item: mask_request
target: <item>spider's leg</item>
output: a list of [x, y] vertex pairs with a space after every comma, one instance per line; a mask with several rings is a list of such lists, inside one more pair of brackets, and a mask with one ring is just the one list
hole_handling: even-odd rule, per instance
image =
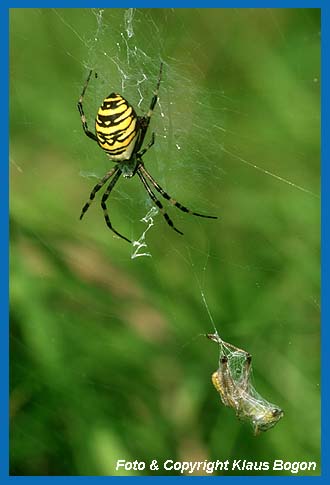
[[140, 158], [152, 147], [155, 141], [155, 134], [153, 131], [152, 135], [151, 140], [147, 146], [140, 152], [136, 155]]
[[83, 206], [82, 211], [80, 216], [80, 220], [81, 220], [86, 212], [89, 208], [91, 204], [94, 199], [96, 194], [103, 186], [106, 182], [118, 169], [118, 167], [115, 167], [107, 173], [93, 189], [90, 195], [89, 201]]
[[156, 104], [158, 99], [158, 94], [161, 80], [162, 76], [163, 62], [161, 62], [160, 67], [160, 69], [157, 83], [156, 88], [154, 92], [153, 98], [152, 98], [148, 112], [146, 116], [148, 120], [148, 124], [151, 117]]
[[164, 209], [162, 204], [161, 203], [157, 198], [150, 188], [148, 184], [140, 170], [141, 166], [141, 164], [137, 170], [137, 173], [145, 188], [149, 196], [154, 203], [160, 210], [161, 211], [164, 218], [169, 226], [177, 232], [182, 235], [184, 234], [174, 226], [173, 222], [168, 215]]
[[137, 153], [136, 156], [137, 162], [133, 173], [133, 177], [135, 175], [138, 169], [143, 162], [142, 161], [142, 157], [146, 152], [150, 148], [152, 147], [155, 141], [155, 135], [153, 131], [152, 135], [151, 140], [147, 146], [147, 147], [142, 150], [142, 151]]
[[103, 210], [105, 220], [107, 225], [111, 231], [112, 231], [121, 238], [125, 240], [130, 243], [132, 242], [127, 238], [114, 229], [111, 223], [108, 212], [106, 204], [106, 202], [111, 192], [122, 173], [120, 169], [118, 171], [114, 177], [110, 182], [107, 188], [102, 197], [101, 204], [101, 206]]
[[142, 145], [149, 125], [152, 114], [157, 102], [159, 89], [162, 75], [163, 62], [161, 62], [160, 67], [159, 75], [155, 91], [150, 104], [149, 109], [146, 115], [141, 117], [139, 117], [139, 121], [141, 129], [141, 134], [138, 145], [137, 150], [139, 150], [140, 149]]
[[86, 135], [92, 139], [92, 140], [97, 141], [97, 138], [95, 134], [90, 131], [89, 131], [86, 119], [83, 108], [83, 100], [90, 78], [93, 71], [91, 70], [84, 85], [83, 90], [79, 99], [77, 105], [80, 115], [83, 129]]
[[142, 164], [141, 164], [140, 168], [143, 173], [149, 180], [155, 188], [162, 196], [163, 198], [167, 200], [173, 205], [182, 211], [189, 214], [200, 217], [213, 219], [217, 219], [217, 216], [213, 216], [201, 214], [196, 212], [192, 211], [181, 204], [174, 199], [162, 189], [162, 188], [155, 180], [145, 168]]

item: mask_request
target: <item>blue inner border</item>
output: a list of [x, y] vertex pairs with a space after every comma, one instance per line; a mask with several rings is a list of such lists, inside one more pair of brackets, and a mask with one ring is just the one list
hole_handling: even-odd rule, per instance
[[[320, 483], [329, 477], [329, 454], [328, 438], [329, 420], [328, 409], [329, 405], [328, 364], [327, 357], [329, 349], [329, 331], [326, 323], [329, 318], [329, 304], [326, 297], [329, 293], [329, 273], [327, 273], [329, 249], [329, 224], [326, 217], [322, 217], [322, 363], [322, 477], [316, 477], [175, 477], [8, 477], [8, 436], [9, 432], [8, 419], [8, 394], [9, 374], [8, 361], [9, 357], [8, 340], [8, 304], [9, 300], [8, 291], [8, 236], [9, 214], [8, 199], [9, 194], [8, 173], [8, 124], [4, 114], [1, 118], [1, 145], [3, 156], [0, 166], [1, 174], [1, 202], [0, 207], [1, 237], [0, 241], [1, 273], [1, 292], [0, 296], [1, 320], [1, 377], [3, 389], [6, 389], [5, 398], [0, 399], [1, 421], [0, 460], [0, 477], [3, 483], [15, 480], [23, 481], [27, 483], [66, 481], [100, 481], [106, 479], [117, 481], [130, 481], [141, 482], [154, 480], [161, 481], [184, 480], [188, 479], [197, 481], [216, 479], [231, 481], [243, 480], [252, 483], [256, 480], [268, 481], [279, 480], [283, 481], [294, 480], [306, 480]], [[330, 84], [329, 71], [330, 62], [329, 49], [329, 38], [330, 18], [328, 2], [324, 1], [280, 1], [272, 2], [256, 1], [250, 2], [235, 1], [208, 2], [202, 6], [206, 8], [218, 7], [225, 8], [322, 8], [322, 14], [322, 194], [322, 215], [326, 214], [326, 208], [330, 207], [330, 196], [326, 189], [329, 178], [328, 152], [329, 124], [329, 88]], [[14, 2], [10, 4], [2, 1], [0, 6], [1, 58], [4, 69], [8, 66], [8, 33], [8, 9], [28, 7], [39, 8], [67, 7], [74, 8], [87, 8], [96, 7], [89, 2], [74, 2], [56, 2], [56, 5], [48, 2], [35, 2], [32, 6], [27, 2]], [[100, 5], [108, 8], [155, 7], [155, 1], [125, 2], [114, 2], [109, 5]], [[163, 2], [158, 0], [157, 8], [172, 8], [201, 7], [200, 2], [189, 1], [173, 2]], [[9, 108], [8, 95], [8, 76], [1, 76], [2, 107], [5, 114]]]

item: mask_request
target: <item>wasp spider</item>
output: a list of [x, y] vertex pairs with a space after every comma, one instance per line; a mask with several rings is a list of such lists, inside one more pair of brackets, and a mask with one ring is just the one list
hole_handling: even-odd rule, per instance
[[98, 111], [95, 122], [95, 134], [89, 130], [83, 108], [83, 99], [92, 73], [92, 69], [88, 76], [77, 105], [80, 114], [83, 129], [86, 135], [98, 144], [107, 154], [111, 161], [117, 162], [115, 166], [108, 172], [104, 176], [93, 189], [89, 199], [83, 207], [80, 217], [81, 220], [94, 199], [96, 194], [110, 178], [111, 180], [102, 197], [101, 204], [107, 226], [117, 235], [127, 241], [132, 242], [113, 228], [109, 216], [106, 203], [111, 192], [121, 175], [126, 178], [130, 178], [137, 174], [152, 201], [160, 210], [168, 225], [178, 233], [184, 234], [177, 229], [152, 190], [150, 184], [165, 199], [182, 211], [200, 217], [216, 219], [216, 216], [203, 215], [192, 211], [175, 200], [163, 190], [146, 169], [142, 160], [143, 155], [154, 143], [155, 136], [153, 132], [150, 142], [145, 148], [141, 149], [146, 135], [152, 114], [158, 99], [158, 92], [161, 80], [163, 63], [161, 63], [157, 85], [146, 116], [138, 116], [133, 108], [120, 94], [112, 93], [105, 98]]

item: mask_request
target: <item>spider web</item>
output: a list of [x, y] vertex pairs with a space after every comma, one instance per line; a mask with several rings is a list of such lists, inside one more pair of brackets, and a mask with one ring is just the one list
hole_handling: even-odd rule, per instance
[[[87, 37], [66, 21], [61, 12], [54, 10], [59, 19], [86, 46], [86, 57], [82, 63], [82, 84], [88, 70], [93, 68], [99, 77], [89, 88], [85, 103], [91, 127], [96, 110], [108, 91], [114, 89], [126, 96], [131, 104], [137, 108], [139, 114], [146, 114], [157, 79], [160, 61], [164, 61], [164, 74], [160, 89], [160, 95], [146, 139], [147, 143], [153, 130], [156, 134], [156, 144], [145, 159], [147, 166], [169, 193], [179, 200], [187, 198], [187, 194], [193, 193], [192, 205], [207, 213], [217, 213], [218, 209], [211, 199], [205, 200], [197, 188], [207, 186], [213, 191], [218, 186], [222, 186], [227, 173], [228, 162], [233, 167], [238, 163], [260, 173], [276, 182], [284, 184], [313, 198], [318, 198], [317, 189], [305, 186], [273, 169], [263, 160], [259, 162], [245, 157], [237, 148], [238, 140], [243, 137], [228, 126], [228, 117], [247, 117], [246, 113], [240, 111], [235, 100], [230, 97], [220, 88], [206, 91], [203, 86], [193, 82], [193, 77], [203, 79], [203, 74], [192, 54], [194, 49], [193, 41], [185, 60], [167, 57], [168, 41], [166, 34], [166, 27], [171, 11], [163, 11], [157, 22], [149, 12], [135, 9], [115, 10], [92, 9], [83, 14], [94, 16], [95, 32]], [[148, 195], [139, 191], [138, 196], [131, 189], [131, 183], [124, 188], [122, 182], [111, 197], [119, 199], [130, 222], [130, 236], [134, 241], [131, 254], [133, 260], [138, 255], [151, 256], [151, 251], [148, 245], [148, 231], [156, 231], [161, 221], [148, 227], [146, 232], [138, 228], [136, 221], [145, 221], [145, 217], [139, 217], [132, 209], [132, 205], [148, 213], [152, 205]], [[81, 176], [100, 178], [110, 164], [100, 152], [100, 162], [90, 164], [90, 157], [87, 152], [87, 159], [82, 163], [89, 168], [79, 170]], [[174, 209], [173, 218], [181, 222], [184, 218]], [[75, 132], [78, 146], [82, 131], [79, 126]], [[140, 48], [148, 43], [148, 39], [154, 39], [146, 51]], [[139, 250], [139, 242], [142, 237], [143, 244]], [[157, 213], [157, 218], [162, 219], [161, 213]], [[189, 105], [183, 101], [189, 99]]]
[[[180, 72], [179, 60], [166, 58], [166, 46], [163, 22], [156, 24], [148, 12], [132, 9], [109, 15], [109, 11], [96, 9], [91, 11], [95, 18], [95, 32], [90, 39], [84, 40], [71, 24], [67, 27], [86, 45], [86, 58], [83, 63], [83, 77], [90, 68], [96, 71], [99, 77], [88, 89], [88, 93], [85, 97], [85, 112], [92, 114], [88, 117], [93, 123], [93, 115], [108, 90], [116, 89], [129, 99], [130, 104], [136, 107], [139, 114], [144, 114], [148, 110], [152, 94], [157, 81], [160, 62], [164, 61], [163, 78], [160, 90], [160, 95], [146, 139], [147, 143], [153, 130], [156, 134], [156, 142], [146, 159], [147, 167], [157, 178], [161, 177], [164, 188], [179, 199], [181, 193], [186, 194], [192, 186], [205, 187], [205, 181], [211, 174], [214, 181], [221, 180], [223, 172], [219, 166], [215, 171], [208, 163], [208, 154], [217, 149], [218, 145], [216, 140], [209, 144], [208, 151], [197, 147], [203, 144], [202, 138], [206, 132], [197, 117], [193, 117], [183, 104], [188, 92], [193, 105], [199, 103], [198, 86], [195, 86], [189, 77]], [[131, 225], [130, 238], [134, 241], [131, 254], [132, 259], [141, 256], [152, 256], [147, 241], [149, 231], [156, 228], [155, 224], [149, 224], [157, 216], [160, 220], [163, 216], [158, 211], [150, 213], [152, 203], [147, 195], [140, 190], [138, 198], [133, 194], [129, 183], [125, 189], [118, 184], [115, 194], [110, 195], [112, 199], [117, 198], [123, 204]], [[97, 171], [93, 160], [93, 167], [79, 170], [81, 176], [91, 178], [100, 178], [104, 172], [101, 162]], [[216, 210], [213, 203], [198, 197], [198, 192], [194, 191], [195, 198], [194, 205], [208, 213]], [[214, 112], [210, 103], [203, 98], [205, 110], [220, 122], [223, 117], [223, 112]], [[138, 206], [147, 211], [147, 215], [142, 217], [131, 214], [133, 206]], [[189, 145], [189, 155], [185, 150], [189, 141], [186, 130], [193, 131], [193, 138], [198, 142]], [[146, 44], [149, 38], [156, 40], [146, 53], [138, 46]], [[148, 224], [146, 229], [135, 229], [137, 219]], [[188, 166], [193, 177], [190, 185], [186, 175]], [[182, 220], [182, 215], [175, 210], [172, 218]], [[55, 10], [55, 14], [65, 23], [61, 13]], [[199, 168], [191, 162], [192, 158], [198, 162]], [[183, 176], [186, 183], [184, 188], [180, 181]], [[81, 131], [77, 129], [77, 136], [81, 137]], [[110, 47], [108, 38], [112, 39]], [[189, 66], [190, 59], [185, 62]]]

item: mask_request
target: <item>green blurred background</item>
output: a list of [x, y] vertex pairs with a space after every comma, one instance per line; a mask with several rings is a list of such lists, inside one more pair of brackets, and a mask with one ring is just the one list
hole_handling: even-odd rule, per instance
[[[100, 10], [90, 9], [12, 9], [10, 15], [10, 110], [11, 132], [10, 166], [11, 250], [11, 349], [10, 382], [11, 400], [10, 473], [16, 475], [114, 475], [116, 460], [195, 460], [320, 461], [319, 289], [320, 25], [319, 10], [191, 9]], [[114, 236], [105, 226], [99, 196], [81, 223], [77, 218], [97, 179], [113, 166], [104, 153], [83, 134], [76, 104], [89, 69], [97, 69], [98, 79], [92, 78], [86, 97], [85, 110], [91, 129], [96, 111], [105, 96], [114, 90], [123, 94], [142, 115], [148, 108], [162, 58], [165, 72], [150, 131], [156, 131], [156, 144], [145, 156], [146, 167], [171, 195], [194, 210], [220, 216], [217, 221], [196, 218], [169, 207], [169, 213], [184, 237], [171, 230], [159, 214], [146, 236], [148, 256], [132, 259], [132, 246]], [[275, 428], [255, 438], [249, 425], [238, 421], [231, 409], [224, 408], [209, 378], [218, 367], [218, 347], [201, 335], [214, 331], [203, 300], [203, 293], [221, 337], [253, 355], [254, 385], [259, 393], [285, 410], [285, 416]], [[120, 181], [109, 202], [112, 223], [124, 235], [138, 240], [147, 226], [141, 220], [152, 206], [137, 177]], [[235, 470], [226, 474], [249, 474]]]

